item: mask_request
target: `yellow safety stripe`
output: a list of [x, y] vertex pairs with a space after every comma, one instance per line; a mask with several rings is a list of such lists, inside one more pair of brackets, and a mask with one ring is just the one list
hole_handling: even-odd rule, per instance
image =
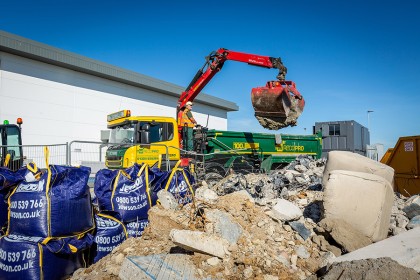
[[39, 259], [40, 275], [40, 279], [42, 280], [44, 279], [43, 270], [43, 249], [41, 244], [39, 243], [38, 242], [39, 255]]
[[27, 164], [27, 169], [31, 171], [33, 174], [34, 172], [34, 174], [38, 172], [38, 168], [36, 164], [33, 162], [31, 162]]
[[152, 204], [151, 199], [151, 198], [149, 190], [149, 181], [148, 170], [148, 166], [145, 162], [139, 171], [137, 175], [138, 176], [140, 176], [142, 172], [146, 171], [145, 172], [146, 189], [146, 193], [148, 198], [150, 208]]
[[181, 161], [182, 160], [179, 160], [172, 170], [167, 182], [164, 189], [167, 190], [168, 190], [170, 183], [173, 177], [175, 172], [179, 169], [178, 166], [180, 165]]
[[194, 192], [189, 180], [184, 170], [182, 170], [183, 176], [187, 184], [188, 185], [192, 195], [194, 195]]
[[120, 176], [120, 175], [124, 174], [122, 170], [119, 170], [116, 178], [114, 182], [114, 184], [111, 196], [111, 202], [112, 210], [114, 210], [114, 207], [113, 198], [115, 194], [116, 189]]
[[76, 247], [70, 244], [68, 244], [69, 247], [72, 253], [76, 253], [78, 250]]
[[11, 199], [15, 192], [16, 192], [17, 188], [14, 188], [10, 195], [9, 194], [8, 200], [8, 204], [9, 208], [8, 213], [8, 225], [6, 233], [6, 235], [8, 235], [10, 230], [10, 216], [11, 212], [10, 207], [11, 203]]
[[129, 179], [131, 180], [131, 176], [123, 170], [119, 170], [118, 174], [117, 175], [114, 183], [112, 192], [111, 197], [111, 202], [112, 210], [114, 210], [114, 208], [113, 197], [114, 197], [117, 185], [120, 178], [120, 175], [124, 176]]
[[120, 224], [121, 225], [122, 225], [126, 238], [128, 238], [128, 233], [127, 233], [125, 225], [119, 220], [112, 216], [104, 214], [99, 213], [96, 215], [110, 219]]
[[177, 169], [181, 162], [181, 160], [178, 160], [178, 161], [174, 167], [174, 169]]
[[160, 169], [161, 168], [162, 158], [162, 154], [159, 154], [158, 161], [158, 166], [156, 166]]
[[5, 158], [5, 160], [3, 166], [6, 167], [8, 166], [11, 156], [10, 154], [7, 154]]
[[41, 243], [44, 245], [45, 245], [52, 239], [54, 239], [52, 237], [48, 237], [44, 239]]
[[51, 205], [50, 201], [49, 192], [51, 181], [51, 175], [52, 177], [51, 170], [49, 164], [49, 151], [47, 146], [45, 146], [44, 149], [45, 160], [48, 174], [47, 178], [46, 191], [47, 209], [47, 213], [48, 233], [48, 237], [52, 236], [51, 235]]

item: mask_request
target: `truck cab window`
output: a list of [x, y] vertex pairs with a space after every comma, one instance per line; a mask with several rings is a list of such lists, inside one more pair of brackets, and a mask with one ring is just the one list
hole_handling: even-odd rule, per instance
[[134, 143], [135, 128], [135, 124], [126, 124], [128, 125], [120, 126], [116, 127], [111, 130], [109, 142], [115, 144], [130, 144]]
[[149, 134], [150, 139], [150, 143], [154, 143], [158, 142], [167, 141], [173, 139], [173, 125], [169, 123], [163, 122], [142, 122], [141, 121], [140, 126], [141, 127], [145, 124], [149, 124], [150, 126], [149, 130], [150, 136]]

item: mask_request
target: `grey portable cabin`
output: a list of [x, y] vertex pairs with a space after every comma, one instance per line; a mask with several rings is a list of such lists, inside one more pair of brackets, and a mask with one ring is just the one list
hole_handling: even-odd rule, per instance
[[344, 151], [348, 151], [360, 154], [366, 156], [367, 152], [367, 147], [370, 143], [370, 136], [368, 128], [365, 127], [353, 120], [348, 121], [338, 121], [320, 122], [316, 122], [314, 128], [315, 132], [322, 130], [323, 143], [322, 146], [322, 157], [326, 157], [329, 151], [339, 150]]

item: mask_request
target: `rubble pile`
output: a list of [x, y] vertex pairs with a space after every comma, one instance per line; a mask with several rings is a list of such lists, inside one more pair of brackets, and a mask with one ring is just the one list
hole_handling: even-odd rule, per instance
[[263, 202], [279, 198], [288, 198], [288, 192], [291, 191], [293, 195], [296, 191], [309, 189], [310, 190], [321, 190], [322, 186], [322, 178], [326, 161], [325, 158], [314, 160], [306, 156], [301, 156], [281, 170], [273, 170], [269, 175], [252, 173], [247, 175], [237, 174], [227, 177], [217, 184], [210, 187], [219, 195], [223, 195], [240, 190], [247, 190], [257, 201], [260, 200]]
[[398, 193], [395, 193], [394, 200], [394, 204], [392, 209], [391, 218], [391, 223], [389, 231], [389, 235], [397, 235], [402, 232], [412, 229], [416, 227], [420, 227], [420, 195], [415, 195], [408, 198], [403, 196]]
[[[233, 174], [215, 184], [209, 185], [203, 180], [197, 187], [194, 202], [183, 206], [168, 202], [173, 201], [170, 193], [160, 190], [159, 199], [163, 202], [149, 209], [149, 224], [141, 238], [130, 238], [97, 263], [85, 269], [80, 269], [74, 273], [72, 279], [119, 279], [120, 269], [125, 257], [180, 253], [189, 257], [196, 269], [196, 278], [227, 279], [305, 279], [309, 277], [317, 279], [316, 273], [330, 264], [337, 257], [346, 252], [326, 231], [321, 222], [323, 215], [323, 198], [322, 177], [326, 160], [313, 160], [307, 157], [300, 157], [285, 168], [273, 171], [269, 174]], [[419, 225], [418, 219], [420, 199], [416, 196], [409, 198], [396, 195], [392, 212], [389, 235], [393, 235]], [[372, 262], [364, 266], [380, 267], [379, 263]]]

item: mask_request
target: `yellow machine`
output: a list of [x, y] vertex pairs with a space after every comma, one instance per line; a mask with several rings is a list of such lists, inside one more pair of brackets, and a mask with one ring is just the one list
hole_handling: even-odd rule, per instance
[[109, 141], [110, 145], [106, 153], [106, 166], [113, 169], [130, 167], [135, 163], [146, 163], [150, 166], [156, 165], [160, 166], [162, 162], [176, 162], [180, 159], [179, 140], [177, 129], [177, 123], [175, 119], [170, 117], [152, 116], [131, 116], [130, 110], [123, 110], [107, 116], [107, 127], [111, 130]]

